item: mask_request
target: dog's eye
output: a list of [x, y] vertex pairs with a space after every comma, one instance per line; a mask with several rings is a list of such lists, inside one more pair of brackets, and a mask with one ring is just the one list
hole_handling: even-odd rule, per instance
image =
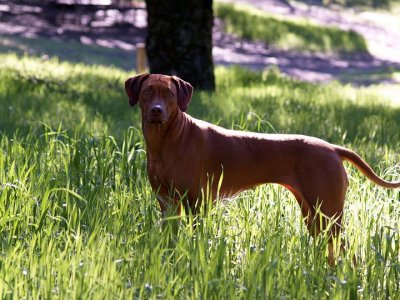
[[171, 92], [167, 92], [166, 96], [169, 98], [173, 98], [174, 96], [175, 95]]
[[143, 91], [143, 96], [146, 97], [150, 97], [151, 95], [151, 90], [147, 89]]

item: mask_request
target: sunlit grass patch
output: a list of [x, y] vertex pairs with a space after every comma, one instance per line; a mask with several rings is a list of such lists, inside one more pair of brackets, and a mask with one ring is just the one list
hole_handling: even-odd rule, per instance
[[[0, 55], [2, 63], [0, 71], [0, 298], [127, 299], [183, 298], [192, 299], [280, 298], [303, 299], [340, 298], [399, 298], [400, 190], [388, 190], [375, 186], [355, 169], [347, 165], [350, 183], [345, 208], [343, 240], [348, 251], [340, 256], [336, 267], [330, 269], [326, 260], [326, 238], [314, 239], [307, 233], [298, 205], [290, 192], [276, 185], [265, 185], [249, 191], [198, 216], [196, 231], [190, 219], [183, 218], [175, 235], [168, 226], [162, 229], [156, 197], [147, 180], [145, 147], [140, 129], [139, 108], [129, 109], [123, 86], [124, 79], [132, 74], [116, 69], [71, 64], [10, 55]], [[341, 84], [317, 85], [295, 81], [285, 77], [277, 70], [254, 72], [238, 68], [217, 68], [217, 93], [196, 92], [189, 109], [192, 115], [229, 128], [262, 132], [298, 133], [314, 135], [357, 150], [379, 174], [389, 180], [400, 180], [400, 111], [374, 89], [360, 89]], [[353, 258], [357, 258], [358, 264], [353, 266]]]
[[[27, 130], [36, 122], [40, 121], [57, 126], [61, 123], [66, 124], [68, 129], [81, 124], [89, 133], [100, 134], [109, 126], [115, 126], [120, 127], [123, 122], [125, 127], [130, 125], [130, 116], [126, 100], [123, 93], [123, 83], [129, 73], [114, 68], [61, 62], [56, 59], [44, 60], [37, 58], [19, 57], [15, 55], [2, 55], [2, 65], [0, 72], [0, 95], [3, 105], [0, 111], [1, 121], [0, 131]], [[112, 122], [108, 120], [113, 114], [121, 116]]]
[[388, 84], [382, 83], [384, 84], [375, 85], [368, 87], [363, 88], [366, 92], [367, 93], [371, 93], [371, 92], [379, 95], [389, 100], [393, 107], [397, 108], [400, 107], [400, 100], [398, 95], [400, 94], [400, 83], [394, 84]]
[[216, 3], [215, 7], [216, 15], [224, 21], [226, 30], [230, 33], [237, 35], [243, 38], [262, 41], [279, 49], [290, 50], [332, 53], [367, 52], [367, 46], [365, 41], [362, 36], [353, 31], [346, 31], [333, 27], [326, 27], [313, 24], [307, 21], [293, 21], [276, 18], [248, 6]]
[[[207, 214], [200, 217], [196, 231], [184, 218], [175, 236], [168, 229], [162, 230], [158, 221], [160, 217], [153, 194], [146, 180], [143, 149], [134, 146], [134, 130], [130, 130], [119, 144], [105, 136], [94, 141], [79, 131], [70, 136], [57, 129], [45, 128], [42, 137], [30, 134], [21, 139], [1, 137], [1, 148], [11, 154], [3, 153], [0, 157], [1, 182], [0, 209], [2, 216], [0, 227], [2, 264], [0, 296], [5, 297], [111, 297], [191, 297], [289, 297], [293, 298], [358, 295], [362, 297], [380, 297], [384, 285], [391, 297], [399, 296], [397, 267], [398, 259], [399, 224], [397, 219], [400, 209], [397, 192], [374, 187], [357, 172], [351, 172], [351, 187], [347, 196], [344, 237], [349, 252], [340, 258], [337, 268], [331, 269], [326, 265], [324, 238], [314, 241], [307, 233], [297, 204], [289, 192], [277, 186], [264, 186], [245, 193], [231, 202], [217, 206]], [[352, 266], [353, 254], [360, 260], [357, 268]], [[395, 163], [391, 159], [384, 165]]]
[[[400, 139], [398, 130], [394, 130], [399, 124], [399, 109], [391, 105], [389, 100], [380, 92], [379, 87], [359, 88], [337, 83], [325, 85], [316, 85], [292, 80], [283, 76], [279, 71], [274, 69], [261, 72], [254, 72], [238, 68], [216, 68], [217, 93], [208, 93], [196, 91], [188, 111], [196, 117], [227, 127], [269, 132], [300, 133], [321, 137], [333, 142], [344, 143], [367, 137], [382, 146], [387, 139], [394, 141], [387, 146], [395, 148]], [[29, 132], [42, 121], [56, 128], [61, 122], [68, 131], [80, 126], [87, 132], [98, 136], [107, 131], [118, 138], [122, 136], [122, 130], [131, 126], [140, 127], [140, 116], [138, 107], [129, 108], [123, 85], [125, 79], [133, 74], [116, 69], [94, 66], [89, 67], [82, 64], [72, 64], [55, 60], [48, 61], [11, 55], [2, 55], [3, 66], [0, 70], [0, 98], [2, 102], [0, 113], [0, 131], [9, 134], [17, 130], [21, 133]]]

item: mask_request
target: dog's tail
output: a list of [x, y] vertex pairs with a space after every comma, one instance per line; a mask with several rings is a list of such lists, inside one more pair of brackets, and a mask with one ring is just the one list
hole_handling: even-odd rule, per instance
[[383, 187], [388, 188], [400, 188], [400, 181], [393, 182], [389, 182], [380, 178], [372, 169], [359, 155], [352, 151], [346, 148], [338, 146], [335, 146], [335, 150], [341, 158], [341, 159], [349, 161], [353, 164], [368, 178], [375, 183]]

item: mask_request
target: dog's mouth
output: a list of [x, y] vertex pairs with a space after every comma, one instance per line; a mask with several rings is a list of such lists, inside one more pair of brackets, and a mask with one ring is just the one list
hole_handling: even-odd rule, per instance
[[159, 116], [151, 116], [151, 115], [147, 117], [147, 122], [151, 124], [161, 125], [166, 123], [166, 121], [163, 117]]
[[149, 120], [148, 122], [151, 124], [156, 124], [161, 125], [166, 123], [165, 121], [158, 119], [154, 120]]
[[147, 111], [146, 114], [146, 121], [150, 124], [161, 125], [166, 123], [168, 118], [166, 113], [164, 112], [157, 112]]

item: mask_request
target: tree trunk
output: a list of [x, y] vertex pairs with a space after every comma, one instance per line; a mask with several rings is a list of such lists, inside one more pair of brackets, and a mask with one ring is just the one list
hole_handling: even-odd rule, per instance
[[215, 84], [214, 71], [212, 57], [212, 33], [213, 19], [212, 0], [174, 0], [168, 1], [150, 0], [146, 0], [148, 16], [148, 35], [146, 41], [146, 49], [151, 73], [157, 73], [169, 75], [175, 75], [189, 82], [195, 87], [206, 90], [215, 90]]

